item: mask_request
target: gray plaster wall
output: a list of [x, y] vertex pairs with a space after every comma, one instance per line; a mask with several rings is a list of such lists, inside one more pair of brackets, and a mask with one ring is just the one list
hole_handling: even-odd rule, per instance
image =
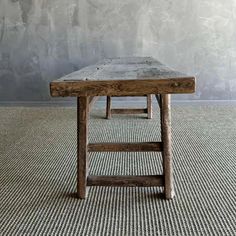
[[0, 101], [17, 100], [46, 100], [50, 99], [48, 86], [50, 81], [106, 57], [127, 56], [137, 55], [142, 56], [152, 56], [180, 71], [195, 75], [198, 79], [197, 84], [197, 91], [195, 95], [179, 96], [180, 99], [236, 99], [236, 0], [230, 0], [144, 0], [8, 0], [0, 0]]

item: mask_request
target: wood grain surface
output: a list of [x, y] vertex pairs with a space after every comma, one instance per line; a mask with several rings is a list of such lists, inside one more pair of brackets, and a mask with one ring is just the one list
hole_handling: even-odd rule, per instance
[[128, 58], [122, 58], [108, 59], [94, 65], [86, 67], [78, 71], [72, 73], [50, 83], [50, 89], [51, 95], [55, 97], [60, 96], [64, 97], [69, 96], [127, 96], [149, 94], [172, 93], [193, 93], [195, 90], [195, 76], [188, 76], [169, 68], [158, 61], [150, 57], [130, 57]]

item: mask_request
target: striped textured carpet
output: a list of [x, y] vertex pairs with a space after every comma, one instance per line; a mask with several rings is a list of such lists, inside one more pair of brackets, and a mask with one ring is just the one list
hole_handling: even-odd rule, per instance
[[[175, 105], [172, 110], [173, 134], [174, 174], [176, 196], [171, 202], [163, 199], [161, 193], [162, 189], [153, 187], [147, 188], [125, 188], [91, 187], [86, 200], [75, 199], [76, 181], [76, 108], [46, 108], [0, 107], [0, 235], [117, 235], [123, 236], [138, 235], [236, 235], [236, 106], [232, 105], [222, 106], [194, 106], [190, 104], [185, 106]], [[96, 109], [92, 111], [90, 123], [90, 141], [94, 142], [107, 141], [153, 141], [160, 139], [159, 130], [158, 113], [154, 113], [154, 119], [150, 120], [145, 119], [145, 115], [121, 116], [116, 116], [111, 120], [104, 120], [105, 111]], [[154, 153], [92, 153], [90, 157], [90, 174], [98, 175], [139, 174], [152, 174], [161, 173], [161, 156]]]

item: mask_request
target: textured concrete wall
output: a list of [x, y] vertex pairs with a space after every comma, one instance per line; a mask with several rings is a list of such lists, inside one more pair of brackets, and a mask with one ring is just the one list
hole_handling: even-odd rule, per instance
[[0, 100], [49, 100], [48, 82], [59, 77], [64, 74], [71, 72], [105, 57], [137, 55], [152, 55], [173, 68], [198, 76], [198, 89], [195, 96], [181, 96], [181, 98], [210, 99], [236, 99], [236, 0], [218, 0], [132, 0], [120, 1], [116, 0], [0, 0]]

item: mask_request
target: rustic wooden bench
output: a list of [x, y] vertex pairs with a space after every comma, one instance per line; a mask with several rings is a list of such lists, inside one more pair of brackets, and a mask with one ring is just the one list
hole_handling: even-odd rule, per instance
[[[63, 77], [50, 83], [50, 92], [53, 97], [58, 97], [73, 96], [77, 97], [77, 113], [78, 121], [77, 138], [78, 142], [77, 159], [77, 193], [79, 198], [86, 198], [86, 186], [160, 186], [164, 187], [164, 194], [166, 199], [171, 199], [174, 195], [173, 176], [171, 142], [171, 109], [170, 104], [171, 94], [192, 93], [195, 91], [195, 77], [182, 74], [171, 69], [150, 57], [133, 57], [131, 58], [123, 58], [107, 59], [100, 63], [86, 67]], [[149, 94], [155, 94], [160, 107], [161, 127], [161, 142], [125, 143], [88, 143], [88, 126], [89, 110], [97, 96], [145, 96]], [[163, 160], [163, 175], [134, 176], [92, 176], [88, 175], [88, 152], [161, 152]]]

